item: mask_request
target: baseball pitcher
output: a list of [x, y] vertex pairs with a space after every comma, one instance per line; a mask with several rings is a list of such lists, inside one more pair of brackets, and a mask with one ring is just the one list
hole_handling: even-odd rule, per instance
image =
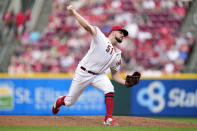
[[140, 73], [136, 72], [132, 75], [127, 75], [125, 81], [120, 75], [119, 70], [121, 62], [121, 50], [117, 48], [117, 45], [122, 42], [124, 38], [128, 35], [128, 31], [124, 29], [120, 26], [116, 26], [112, 27], [112, 28], [108, 34], [108, 37], [105, 36], [98, 27], [90, 25], [74, 8], [72, 5], [67, 6], [67, 10], [78, 22], [85, 30], [91, 34], [92, 38], [90, 48], [87, 53], [79, 63], [75, 72], [69, 92], [66, 96], [62, 96], [58, 98], [52, 108], [53, 114], [57, 114], [63, 104], [65, 106], [70, 106], [74, 104], [78, 98], [88, 85], [91, 85], [96, 88], [101, 90], [105, 93], [106, 115], [104, 119], [104, 125], [118, 126], [119, 124], [114, 120], [112, 116], [114, 101], [114, 88], [109, 79], [105, 73], [105, 71], [109, 68], [111, 69], [111, 73], [112, 77], [115, 81], [125, 85], [128, 88], [135, 85], [139, 82], [140, 77]]

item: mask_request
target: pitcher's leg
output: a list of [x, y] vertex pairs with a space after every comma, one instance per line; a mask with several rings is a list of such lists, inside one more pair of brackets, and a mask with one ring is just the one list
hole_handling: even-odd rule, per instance
[[114, 104], [114, 88], [109, 79], [105, 74], [101, 74], [94, 78], [94, 79], [91, 84], [92, 85], [97, 88], [101, 90], [105, 93], [105, 99], [106, 111], [106, 115], [104, 120], [104, 124], [107, 125], [119, 126], [117, 125], [119, 124], [115, 121], [114, 121], [112, 116]]
[[91, 80], [91, 77], [87, 76], [87, 77], [79, 75], [80, 74], [75, 74], [75, 76], [72, 81], [69, 91], [68, 95], [66, 96], [62, 96], [58, 98], [52, 108], [52, 110], [53, 114], [57, 114], [59, 112], [60, 108], [62, 105], [66, 106], [70, 106], [74, 104], [84, 90], [88, 85], [90, 81], [88, 80]]
[[100, 90], [101, 90], [106, 94], [112, 92], [114, 92], [114, 87], [106, 74], [99, 74], [101, 75], [97, 75], [96, 78], [95, 76], [92, 82], [91, 81], [91, 85]]
[[66, 96], [64, 100], [65, 106], [70, 106], [74, 104], [77, 100], [81, 94], [85, 89], [88, 85], [88, 83], [84, 83], [73, 80], [70, 88], [69, 91], [68, 95]]

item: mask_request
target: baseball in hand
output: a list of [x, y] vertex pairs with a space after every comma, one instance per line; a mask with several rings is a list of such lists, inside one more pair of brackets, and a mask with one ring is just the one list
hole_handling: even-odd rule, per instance
[[75, 9], [74, 8], [72, 5], [68, 5], [70, 6], [67, 6], [67, 10], [70, 12], [71, 12]]

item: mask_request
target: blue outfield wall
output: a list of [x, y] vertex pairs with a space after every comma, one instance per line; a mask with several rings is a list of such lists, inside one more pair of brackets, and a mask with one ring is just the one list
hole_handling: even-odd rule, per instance
[[[130, 98], [128, 97], [130, 104], [123, 107], [128, 109], [131, 111], [126, 115], [143, 116], [197, 116], [197, 79], [142, 79], [139, 84], [129, 89], [124, 89], [130, 91]], [[67, 94], [71, 83], [71, 79], [63, 78], [0, 78], [0, 115], [52, 115], [51, 108], [54, 103], [58, 97]], [[104, 100], [104, 96], [103, 92], [93, 87], [89, 86], [82, 94], [74, 105], [70, 107], [63, 107], [57, 115], [102, 115], [106, 114]], [[125, 101], [119, 101], [119, 103], [123, 103]], [[122, 90], [126, 87], [122, 86]], [[118, 90], [115, 94], [118, 95]]]
[[157, 80], [145, 80], [141, 81], [139, 85], [136, 86], [131, 89], [131, 113], [132, 115], [141, 116], [197, 116], [197, 80], [195, 79], [191, 80], [181, 79], [173, 80], [167, 79], [165, 80], [159, 79]]
[[[0, 114], [3, 115], [52, 115], [51, 108], [54, 103], [59, 96], [62, 96], [67, 94], [71, 83], [71, 79], [20, 79], [12, 78], [14, 79], [7, 78], [9, 79], [3, 78], [5, 79], [0, 79]], [[74, 105], [70, 107], [63, 107], [58, 114], [59, 115], [104, 115], [105, 113], [104, 96], [103, 92], [94, 88], [90, 87], [88, 87], [82, 94]]]

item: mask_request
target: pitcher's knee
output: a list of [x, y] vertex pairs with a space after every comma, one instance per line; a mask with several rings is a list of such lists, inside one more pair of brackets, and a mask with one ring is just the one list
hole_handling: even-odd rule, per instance
[[109, 88], [111, 89], [107, 89], [103, 92], [106, 94], [110, 93], [114, 93], [114, 88]]

